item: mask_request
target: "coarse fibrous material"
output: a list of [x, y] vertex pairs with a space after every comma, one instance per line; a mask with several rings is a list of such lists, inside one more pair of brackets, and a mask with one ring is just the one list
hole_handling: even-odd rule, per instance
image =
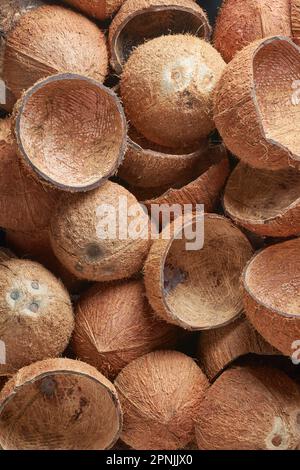
[[106, 19], [112, 16], [120, 7], [124, 2], [124, 0], [63, 0], [68, 4], [78, 9], [87, 15], [97, 19], [102, 20]]

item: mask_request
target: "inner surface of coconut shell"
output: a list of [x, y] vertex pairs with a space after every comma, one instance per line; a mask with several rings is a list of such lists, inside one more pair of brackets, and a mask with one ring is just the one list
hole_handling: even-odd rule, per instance
[[25, 94], [17, 109], [16, 134], [22, 155], [27, 163], [42, 177], [50, 183], [60, 188], [75, 191], [92, 189], [98, 186], [104, 178], [108, 178], [116, 171], [124, 155], [126, 143], [126, 122], [122, 107], [116, 95], [110, 90], [94, 80], [82, 76], [69, 74], [62, 74], [47, 79], [38, 83]]

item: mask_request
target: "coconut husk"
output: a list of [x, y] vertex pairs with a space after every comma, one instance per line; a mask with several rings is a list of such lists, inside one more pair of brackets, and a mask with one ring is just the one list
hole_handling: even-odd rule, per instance
[[291, 22], [292, 34], [294, 42], [298, 45], [300, 45], [300, 4], [299, 0], [290, 0], [291, 10]]
[[86, 15], [90, 16], [99, 20], [104, 20], [110, 18], [120, 7], [124, 2], [124, 0], [93, 0], [92, 2], [89, 0], [64, 0], [64, 2], [76, 8]]

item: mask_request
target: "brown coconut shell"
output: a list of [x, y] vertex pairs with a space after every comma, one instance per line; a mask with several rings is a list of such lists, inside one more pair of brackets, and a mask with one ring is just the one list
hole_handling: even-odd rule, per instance
[[144, 286], [142, 280], [131, 280], [109, 285], [95, 285], [80, 299], [76, 309], [76, 324], [73, 337], [73, 350], [80, 359], [94, 366], [106, 376], [113, 379], [123, 368], [133, 360], [151, 351], [175, 346], [179, 336], [179, 330], [156, 318], [146, 299]]
[[231, 323], [221, 328], [201, 332], [198, 343], [198, 355], [199, 363], [204, 371], [208, 378], [212, 381], [225, 369], [237, 359], [250, 353], [258, 355], [276, 355], [280, 353], [270, 345], [261, 337], [243, 315]]
[[224, 372], [210, 388], [200, 406], [200, 412], [196, 418], [196, 437], [199, 449], [204, 450], [295, 450], [299, 442], [300, 434], [299, 420], [300, 416], [300, 395], [299, 386], [281, 371], [268, 367], [248, 367], [230, 369]]
[[13, 372], [24, 366], [41, 359], [58, 356], [63, 352], [69, 342], [74, 325], [73, 313], [69, 295], [61, 283], [47, 270], [42, 266], [35, 262], [17, 259], [9, 259], [0, 262], [0, 339], [5, 343], [6, 351], [6, 364], [0, 365], [0, 372], [4, 374]]
[[300, 45], [300, 1], [298, 0], [290, 0], [291, 10], [291, 24], [292, 34], [294, 42], [298, 45]]
[[297, 78], [300, 74], [300, 49], [288, 38], [276, 36], [255, 42], [240, 51], [227, 66], [215, 90], [214, 117], [215, 123], [226, 145], [232, 153], [251, 166], [263, 169], [276, 170], [292, 167], [300, 167], [300, 140], [297, 126], [300, 110], [297, 86]]
[[300, 234], [300, 173], [292, 168], [278, 171], [260, 170], [250, 167], [243, 163], [239, 163], [231, 174], [226, 187], [223, 200], [225, 211], [236, 223], [257, 234], [262, 236], [275, 237], [287, 237]]
[[173, 148], [183, 148], [195, 145], [215, 128], [212, 117], [213, 99], [213, 91], [222, 73], [225, 64], [219, 53], [207, 42], [194, 36], [178, 34], [158, 37], [141, 45], [132, 53], [124, 67], [121, 79], [121, 94], [127, 117], [135, 128], [149, 140], [157, 144]]
[[109, 448], [115, 443], [119, 436], [122, 424], [122, 415], [119, 402], [115, 388], [112, 383], [108, 380], [94, 368], [82, 362], [68, 359], [50, 359], [35, 363], [20, 370], [5, 386], [0, 395], [0, 443], [5, 450], [99, 450]]
[[39, 80], [53, 74], [66, 72], [85, 75], [103, 83], [108, 70], [108, 57], [105, 37], [102, 31], [92, 22], [83, 16], [66, 8], [56, 5], [44, 5], [37, 8], [25, 8], [21, 6], [29, 1], [15, 0], [4, 0], [11, 12], [2, 23], [2, 27], [4, 39], [4, 48], [2, 64], [4, 80], [16, 99], [20, 97], [23, 91], [29, 88]]
[[300, 238], [296, 238], [269, 247], [255, 255], [246, 268], [243, 275], [244, 295], [244, 305], [248, 318], [260, 334], [271, 344], [286, 356], [291, 356], [294, 351], [294, 342], [299, 341], [300, 335]]
[[218, 14], [214, 31], [214, 44], [216, 48], [222, 55], [226, 62], [230, 62], [237, 52], [241, 50], [253, 41], [274, 35], [291, 36], [291, 8], [290, 6], [291, 0], [263, 0], [224, 0]]
[[[115, 183], [109, 181], [93, 192], [67, 196], [59, 205], [51, 220], [50, 233], [52, 247], [55, 254], [64, 266], [72, 273], [81, 279], [100, 281], [107, 281], [127, 278], [140, 271], [149, 250], [150, 242], [148, 233], [149, 219], [135, 198], [124, 188]], [[127, 237], [127, 227], [133, 231], [136, 238]], [[127, 217], [123, 207], [123, 201], [128, 207]], [[112, 231], [106, 235], [106, 227]], [[107, 207], [112, 211], [106, 212]], [[130, 215], [131, 209], [135, 214]], [[103, 207], [103, 213], [99, 211]], [[121, 218], [121, 225], [118, 224]]]
[[15, 134], [22, 160], [30, 170], [42, 180], [54, 186], [67, 191], [87, 191], [99, 186], [106, 179], [115, 173], [123, 158], [125, 152], [127, 127], [125, 116], [120, 102], [115, 93], [100, 83], [87, 77], [71, 74], [60, 74], [48, 78], [39, 82], [25, 92], [15, 109]]
[[[242, 290], [240, 286], [240, 277], [247, 262], [253, 254], [253, 250], [246, 236], [227, 219], [215, 214], [205, 214], [203, 218], [198, 220], [198, 226], [195, 226], [196, 216], [183, 222], [178, 219], [175, 227], [171, 225], [171, 231], [167, 225], [162, 232], [161, 237], [153, 242], [152, 246], [145, 265], [145, 281], [147, 296], [155, 312], [165, 320], [189, 330], [211, 329], [228, 324], [240, 314], [242, 309]], [[187, 249], [187, 241], [185, 231], [180, 238], [176, 236], [182, 229], [193, 228], [198, 234], [203, 224], [205, 237], [203, 248]]]
[[11, 119], [7, 118], [0, 120], [0, 226], [6, 229], [17, 230], [21, 230], [31, 232], [41, 230], [49, 223], [49, 219], [57, 200], [60, 195], [58, 191], [46, 188], [32, 178], [20, 163], [17, 157], [14, 142], [10, 131]]
[[64, 0], [64, 2], [76, 8], [86, 15], [93, 17], [99, 20], [103, 20], [111, 17], [120, 7], [124, 2], [124, 0]]
[[168, 34], [184, 34], [189, 33], [204, 39], [209, 40], [211, 31], [207, 16], [203, 9], [192, 0], [173, 0], [170, 2], [167, 0], [126, 0], [123, 4], [120, 10], [111, 23], [109, 31], [109, 44], [111, 65], [117, 73], [121, 73], [124, 65], [132, 52], [136, 47], [153, 38]]
[[115, 384], [120, 400], [124, 415], [124, 424], [121, 438], [126, 444], [137, 450], [170, 450], [181, 449], [192, 441], [194, 434], [194, 420], [197, 415], [204, 394], [208, 387], [207, 379], [201, 370], [190, 357], [175, 351], [155, 351], [135, 360], [125, 367], [116, 379]]

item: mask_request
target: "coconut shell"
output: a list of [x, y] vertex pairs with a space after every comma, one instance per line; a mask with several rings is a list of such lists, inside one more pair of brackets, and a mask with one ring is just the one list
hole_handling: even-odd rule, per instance
[[210, 388], [200, 406], [200, 412], [196, 418], [196, 437], [199, 449], [204, 450], [296, 450], [300, 437], [299, 421], [300, 413], [300, 395], [299, 386], [281, 371], [268, 367], [249, 367], [240, 367], [226, 370]]
[[[108, 71], [108, 57], [105, 37], [101, 30], [91, 21], [77, 13], [57, 5], [45, 5], [38, 8], [18, 10], [13, 16], [13, 21], [7, 21], [3, 28], [3, 32], [5, 40], [5, 46], [3, 54], [3, 77], [12, 94], [18, 99], [24, 90], [28, 89], [39, 80], [53, 74], [66, 72], [86, 75], [102, 83]], [[17, 1], [17, 5], [24, 3]]]
[[15, 124], [14, 129], [22, 161], [37, 177], [51, 185], [67, 191], [87, 191], [99, 186], [106, 179], [115, 173], [123, 158], [125, 152], [127, 127], [125, 116], [120, 102], [115, 93], [100, 83], [87, 77], [73, 74], [60, 74], [48, 78], [39, 82], [25, 92], [21, 100], [17, 104], [15, 110]]
[[125, 367], [116, 379], [115, 384], [120, 400], [124, 415], [124, 424], [121, 438], [126, 444], [137, 450], [172, 450], [181, 449], [192, 441], [194, 434], [194, 420], [197, 415], [204, 394], [208, 387], [208, 382], [204, 374], [191, 358], [181, 353], [173, 351], [156, 351], [135, 360]]
[[131, 55], [124, 67], [121, 79], [121, 94], [126, 114], [132, 125], [149, 140], [157, 144], [173, 148], [183, 148], [195, 145], [215, 128], [212, 117], [213, 99], [213, 91], [222, 73], [225, 64], [219, 53], [207, 42], [194, 36], [178, 34], [158, 37], [139, 46]]
[[230, 217], [238, 224], [255, 233], [262, 236], [275, 237], [287, 237], [300, 234], [300, 173], [292, 168], [278, 171], [260, 170], [252, 168], [242, 163], [240, 163], [231, 174], [226, 187], [223, 201], [225, 210]]
[[85, 14], [99, 20], [103, 20], [111, 17], [120, 7], [124, 2], [124, 0], [68, 0], [64, 0], [64, 2], [76, 8]]
[[290, 0], [263, 0], [225, 0], [222, 4], [217, 17], [214, 33], [214, 44], [216, 48], [222, 55], [226, 62], [230, 62], [237, 52], [241, 50], [252, 42], [261, 39], [274, 35], [291, 36]]
[[0, 339], [5, 343], [6, 351], [6, 364], [0, 365], [0, 373], [4, 374], [13, 372], [24, 366], [41, 359], [58, 356], [63, 352], [69, 341], [74, 325], [73, 313], [69, 295], [61, 283], [47, 270], [42, 266], [32, 261], [16, 259], [9, 259], [0, 262]]
[[298, 45], [300, 45], [300, 1], [298, 0], [290, 0], [291, 10], [291, 22], [292, 34], [294, 42]]
[[[148, 234], [149, 219], [135, 198], [124, 188], [115, 183], [109, 181], [93, 192], [67, 196], [61, 203], [51, 221], [50, 234], [52, 247], [56, 256], [69, 271], [81, 279], [100, 281], [110, 281], [129, 277], [141, 270], [145, 259], [149, 250], [150, 242]], [[132, 231], [136, 239], [126, 235], [127, 226]], [[128, 212], [127, 217], [123, 207], [123, 203], [128, 204]], [[135, 215], [129, 215], [132, 209]]]
[[153, 350], [172, 347], [176, 345], [180, 330], [162, 321], [157, 320], [147, 301], [143, 283], [139, 280], [131, 280], [106, 286], [98, 285], [91, 288], [80, 300], [76, 309], [76, 324], [73, 339], [73, 350], [80, 359], [92, 365], [109, 378], [114, 378], [128, 364], [133, 360]]
[[243, 275], [244, 295], [244, 305], [248, 318], [260, 334], [271, 344], [286, 356], [291, 356], [294, 351], [294, 342], [300, 340], [300, 238], [295, 238], [269, 247], [255, 255], [246, 268]]
[[292, 167], [300, 167], [300, 140], [297, 124], [300, 114], [298, 102], [297, 78], [300, 78], [300, 56], [299, 49], [290, 39], [282, 37], [271, 37], [253, 43], [238, 53], [226, 68], [215, 90], [214, 117], [215, 123], [226, 145], [232, 153], [251, 166], [263, 169], [276, 170]]
[[121, 73], [123, 66], [134, 49], [141, 44], [153, 38], [168, 34], [184, 34], [189, 33], [204, 39], [209, 40], [211, 31], [207, 16], [201, 7], [196, 4], [193, 0], [173, 0], [170, 2], [167, 0], [127, 0], [123, 4], [120, 10], [111, 23], [109, 31], [109, 44], [111, 64], [117, 73]]
[[246, 319], [242, 316], [233, 322], [224, 327], [212, 330], [201, 332], [198, 343], [198, 357], [201, 367], [212, 382], [225, 368], [226, 368], [237, 359], [250, 353], [258, 355], [276, 355], [280, 353], [270, 345], [263, 339]]
[[49, 223], [49, 219], [57, 200], [60, 192], [43, 187], [40, 183], [35, 181], [25, 170], [20, 163], [17, 157], [14, 143], [10, 131], [11, 121], [8, 117], [7, 119], [0, 119], [0, 226], [6, 229], [17, 230], [21, 230], [31, 232], [42, 229]]
[[[196, 216], [183, 222], [178, 219], [171, 228], [170, 233], [168, 225], [164, 228], [160, 238], [153, 243], [145, 265], [145, 282], [147, 295], [152, 307], [157, 314], [168, 322], [176, 324], [188, 330], [196, 330], [216, 328], [229, 323], [241, 313], [242, 307], [242, 290], [240, 286], [240, 277], [247, 262], [251, 257], [253, 252], [252, 248], [246, 237], [227, 218], [214, 214], [205, 214], [203, 219], [199, 218], [195, 227]], [[205, 235], [203, 248], [199, 247], [187, 248], [186, 243], [192, 241], [186, 239], [186, 230], [191, 228], [199, 234], [203, 225]], [[184, 226], [183, 237], [176, 236]]]
[[119, 402], [115, 388], [112, 383], [108, 380], [94, 368], [82, 362], [68, 359], [50, 359], [35, 363], [20, 370], [5, 386], [0, 395], [0, 443], [5, 450], [102, 450], [110, 447], [115, 443], [119, 436], [122, 424], [122, 415]]

